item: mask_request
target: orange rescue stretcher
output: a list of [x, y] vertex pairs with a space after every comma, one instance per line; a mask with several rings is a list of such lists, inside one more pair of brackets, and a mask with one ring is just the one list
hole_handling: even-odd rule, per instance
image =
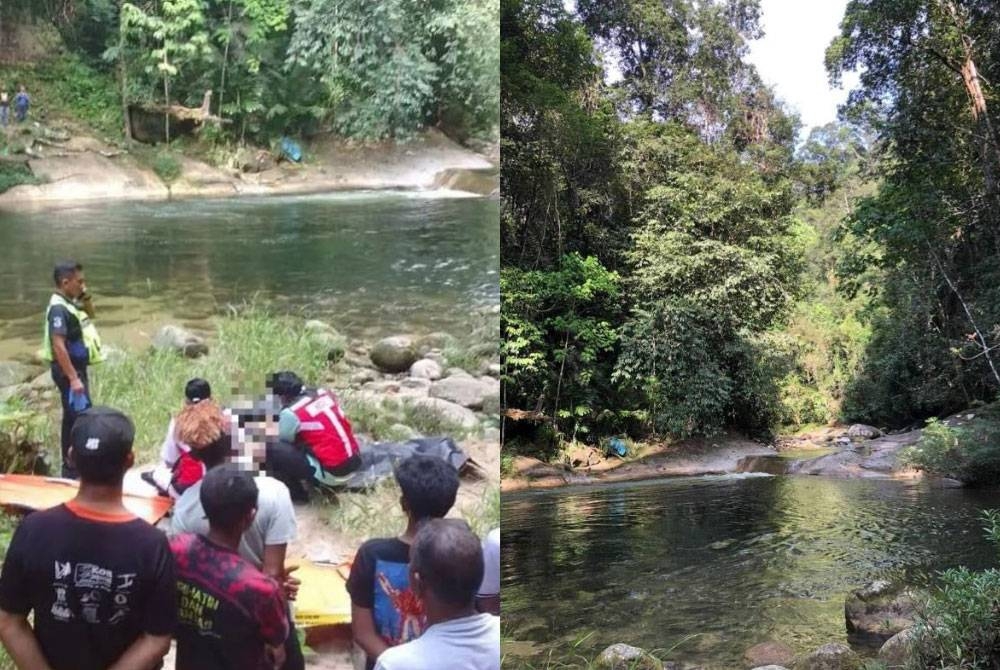
[[[78, 489], [78, 482], [67, 479], [32, 475], [0, 474], [0, 507], [21, 513], [50, 508], [67, 502], [75, 497]], [[159, 496], [143, 496], [126, 493], [123, 497], [124, 506], [135, 515], [154, 525], [168, 513], [174, 503], [170, 498]]]

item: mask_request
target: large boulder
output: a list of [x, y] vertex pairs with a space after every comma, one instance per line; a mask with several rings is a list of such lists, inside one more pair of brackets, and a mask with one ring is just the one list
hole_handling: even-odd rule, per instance
[[435, 382], [432, 386], [430, 393], [431, 397], [440, 398], [463, 406], [472, 409], [482, 409], [487, 399], [500, 394], [500, 385], [498, 380], [490, 377], [475, 378], [470, 376], [450, 376]]
[[874, 439], [883, 436], [883, 432], [879, 429], [875, 427], [863, 424], [854, 424], [849, 427], [847, 434], [850, 438], [867, 439]]
[[431, 359], [425, 358], [415, 362], [409, 369], [409, 377], [422, 378], [430, 380], [436, 380], [440, 379], [443, 373], [440, 363]]
[[845, 643], [830, 643], [822, 646], [810, 653], [797, 658], [793, 666], [795, 670], [858, 670], [863, 666], [860, 657]]
[[336, 329], [322, 321], [310, 320], [305, 323], [305, 330], [309, 339], [323, 347], [326, 351], [326, 357], [328, 361], [337, 362], [344, 358], [348, 345], [347, 338], [340, 334]]
[[419, 358], [417, 348], [412, 338], [405, 336], [394, 336], [385, 338], [376, 343], [369, 354], [370, 360], [380, 369], [386, 372], [397, 373], [406, 372]]
[[204, 339], [177, 325], [168, 325], [161, 328], [153, 338], [152, 345], [154, 349], [162, 351], [172, 351], [180, 353], [189, 358], [195, 358], [207, 354], [209, 350], [207, 344]]
[[16, 361], [0, 361], [0, 387], [12, 386], [29, 381], [39, 373], [39, 368]]
[[905, 666], [911, 652], [915, 636], [914, 629], [908, 628], [898, 633], [885, 642], [878, 652], [878, 657], [880, 661], [890, 668], [899, 668]]
[[607, 647], [596, 660], [596, 667], [602, 670], [663, 670], [663, 663], [643, 649], [620, 643]]
[[791, 664], [795, 657], [795, 652], [788, 646], [778, 642], [768, 641], [753, 646], [744, 652], [743, 660], [748, 667], [775, 666], [785, 666]]
[[474, 412], [460, 405], [439, 398], [430, 397], [426, 398], [417, 398], [412, 401], [413, 406], [425, 411], [443, 421], [467, 430], [478, 427], [479, 422]]
[[845, 602], [845, 616], [847, 631], [852, 642], [870, 645], [880, 645], [901, 631], [912, 626], [915, 621], [917, 612], [917, 600], [915, 594], [910, 591], [882, 580], [871, 583], [849, 595]]

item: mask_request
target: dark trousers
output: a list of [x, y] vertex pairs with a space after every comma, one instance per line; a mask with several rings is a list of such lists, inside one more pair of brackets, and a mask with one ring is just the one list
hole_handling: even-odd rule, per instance
[[290, 613], [289, 614], [289, 634], [284, 646], [286, 655], [286, 659], [281, 670], [304, 670], [304, 656], [298, 639], [297, 630], [292, 621]]
[[[63, 413], [61, 425], [61, 443], [62, 465], [61, 476], [65, 478], [78, 479], [78, 472], [68, 463], [68, 452], [70, 445], [70, 434], [77, 415], [69, 403], [70, 384], [68, 379], [56, 363], [51, 365], [51, 375], [60, 392]], [[77, 369], [77, 373], [84, 386], [86, 394], [90, 396], [87, 369]]]
[[282, 441], [269, 443], [266, 448], [266, 461], [265, 466], [268, 474], [282, 482], [288, 487], [293, 500], [301, 502], [308, 502], [309, 494], [303, 483], [312, 479], [312, 469], [303, 450], [292, 444]]

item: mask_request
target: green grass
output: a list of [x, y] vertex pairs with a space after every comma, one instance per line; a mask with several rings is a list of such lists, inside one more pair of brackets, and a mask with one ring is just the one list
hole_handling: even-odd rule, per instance
[[[400, 491], [393, 478], [388, 478], [366, 492], [343, 492], [337, 494], [337, 503], [331, 507], [328, 517], [332, 528], [353, 539], [360, 540], [376, 537], [394, 537], [406, 528], [406, 518], [399, 504]], [[486, 488], [482, 498], [470, 504], [456, 506], [449, 516], [463, 518], [476, 534], [482, 537], [492, 529], [500, 526], [500, 499], [498, 486], [492, 485]]]
[[18, 84], [22, 82], [26, 85], [32, 102], [29, 112], [29, 120], [50, 123], [58, 119], [75, 119], [107, 138], [120, 139], [123, 133], [123, 123], [120, 99], [114, 78], [111, 73], [93, 68], [74, 55], [60, 54], [48, 60], [30, 64], [18, 64], [6, 66], [0, 78], [0, 84], [5, 85], [12, 99]]
[[32, 173], [26, 164], [14, 163], [0, 162], [0, 194], [16, 186], [23, 185], [36, 185], [44, 182]]
[[212, 384], [214, 394], [223, 405], [238, 395], [259, 395], [263, 393], [266, 374], [281, 369], [294, 369], [308, 384], [321, 382], [326, 365], [324, 348], [305, 331], [298, 319], [274, 316], [258, 306], [250, 306], [219, 318], [217, 334], [209, 339], [210, 354], [191, 361], [175, 353], [150, 351], [117, 356], [92, 370], [93, 396], [102, 404], [120, 409], [132, 418], [136, 426], [136, 456], [139, 463], [155, 461], [171, 415], [181, 409], [184, 384], [192, 377], [203, 377]]

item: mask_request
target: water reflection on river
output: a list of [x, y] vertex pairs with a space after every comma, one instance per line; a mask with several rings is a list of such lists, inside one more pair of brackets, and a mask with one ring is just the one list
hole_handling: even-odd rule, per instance
[[398, 332], [444, 330], [459, 336], [469, 332], [469, 314], [499, 304], [499, 211], [497, 201], [481, 198], [459, 198], [440, 193], [356, 193], [309, 197], [157, 203], [117, 203], [40, 212], [0, 213], [0, 247], [3, 251], [0, 278], [0, 358], [30, 353], [40, 340], [40, 315], [51, 289], [51, 266], [58, 258], [73, 257], [83, 262], [99, 308], [102, 334], [113, 342], [147, 341], [148, 332], [164, 321], [178, 320], [196, 324], [229, 302], [240, 302], [254, 295], [276, 302], [279, 308], [333, 321], [339, 328], [357, 336], [371, 337]]
[[[745, 476], [704, 478], [503, 496], [503, 612], [507, 652], [544, 651], [553, 641], [566, 654], [567, 645], [592, 632], [582, 648], [594, 652], [613, 642], [625, 642], [649, 649], [666, 649], [697, 633], [665, 656], [718, 668], [740, 667], [744, 649], [771, 638], [803, 651], [830, 641], [846, 641], [843, 608], [845, 594], [868, 580], [882, 577], [921, 580], [937, 570], [961, 564], [980, 569], [996, 562], [996, 551], [983, 540], [979, 517], [983, 508], [1000, 506], [1000, 492], [931, 489], [919, 483], [865, 480], [847, 481], [808, 477]], [[507, 656], [504, 666], [517, 667], [517, 657]]]

